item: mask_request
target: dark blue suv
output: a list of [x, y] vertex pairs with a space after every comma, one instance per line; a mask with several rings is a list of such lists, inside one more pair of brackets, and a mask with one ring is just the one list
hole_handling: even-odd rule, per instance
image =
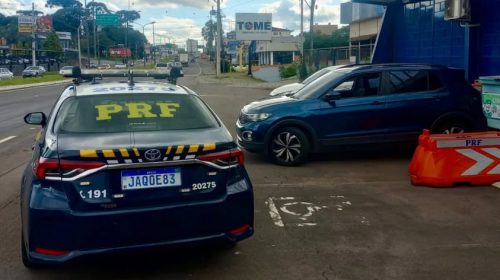
[[428, 128], [434, 133], [462, 133], [468, 131], [478, 131], [486, 129], [486, 121], [482, 111], [480, 94], [465, 81], [463, 71], [442, 66], [426, 65], [381, 64], [377, 65], [351, 65], [332, 71], [304, 87], [292, 96], [271, 98], [253, 102], [243, 107], [237, 122], [237, 143], [247, 151], [263, 153], [269, 156], [275, 163], [283, 165], [297, 165], [305, 161], [311, 152], [321, 152], [349, 146], [389, 143], [415, 142], [423, 129]]

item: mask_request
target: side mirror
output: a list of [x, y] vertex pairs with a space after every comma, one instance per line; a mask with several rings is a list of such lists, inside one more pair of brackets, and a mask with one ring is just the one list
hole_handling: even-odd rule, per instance
[[45, 126], [46, 122], [46, 117], [44, 113], [42, 112], [34, 112], [26, 115], [25, 114], [24, 121], [25, 123], [33, 125], [38, 125]]
[[322, 97], [322, 101], [323, 100], [327, 102], [334, 103], [334, 101], [341, 99], [342, 94], [340, 92], [334, 91], [333, 90], [328, 92]]

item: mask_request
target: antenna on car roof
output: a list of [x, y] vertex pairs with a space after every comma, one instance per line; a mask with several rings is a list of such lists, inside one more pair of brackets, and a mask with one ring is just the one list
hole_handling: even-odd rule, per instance
[[128, 85], [132, 87], [134, 86], [133, 75], [132, 71], [130, 68], [128, 71]]

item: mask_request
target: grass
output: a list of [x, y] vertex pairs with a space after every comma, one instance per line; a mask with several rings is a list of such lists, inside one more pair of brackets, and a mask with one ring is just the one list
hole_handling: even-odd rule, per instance
[[236, 72], [222, 73], [220, 77], [216, 78], [219, 79], [229, 79], [241, 81], [258, 82], [263, 82], [261, 81], [248, 76], [247, 73], [246, 69], [245, 71], [241, 72]]
[[46, 73], [44, 76], [40, 77], [29, 77], [25, 78], [19, 77], [14, 77], [13, 79], [9, 80], [0, 80], [0, 86], [8, 86], [21, 85], [38, 83], [45, 82], [57, 81], [66, 79], [68, 78], [63, 78], [62, 76], [57, 73]]

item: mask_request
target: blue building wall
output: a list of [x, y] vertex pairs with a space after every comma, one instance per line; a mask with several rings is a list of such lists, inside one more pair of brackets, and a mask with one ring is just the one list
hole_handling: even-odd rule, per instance
[[428, 0], [405, 4], [400, 3], [388, 5], [373, 57], [373, 63], [425, 63], [440, 64], [465, 69], [469, 80], [488, 75], [500, 75], [500, 11], [500, 1], [476, 0], [471, 1], [472, 19], [469, 27], [460, 26], [460, 22], [444, 20], [444, 0]]

